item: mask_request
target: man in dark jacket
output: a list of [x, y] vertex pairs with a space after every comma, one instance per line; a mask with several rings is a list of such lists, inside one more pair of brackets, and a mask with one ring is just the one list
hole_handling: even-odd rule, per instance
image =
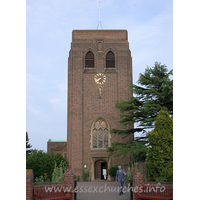
[[123, 188], [125, 180], [125, 177], [123, 176], [127, 175], [127, 172], [125, 170], [121, 169], [121, 166], [118, 166], [118, 169], [116, 175], [116, 182], [118, 182], [119, 186], [119, 195], [123, 194]]

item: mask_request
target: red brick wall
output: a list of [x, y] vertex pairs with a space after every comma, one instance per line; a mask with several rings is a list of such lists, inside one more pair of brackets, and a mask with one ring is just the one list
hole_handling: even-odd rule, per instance
[[[132, 178], [133, 182], [133, 190], [134, 192], [134, 188], [137, 186], [140, 187], [142, 185], [151, 186], [155, 186], [159, 183], [160, 183], [160, 186], [171, 187], [173, 187], [173, 182], [152, 182], [148, 182], [144, 180], [144, 174], [137, 169], [136, 169], [134, 173], [133, 174]], [[133, 191], [133, 200], [137, 199], [135, 198], [135, 194]]]
[[26, 172], [26, 200], [33, 200], [33, 170], [31, 169], [27, 169]]
[[103, 38], [109, 40], [127, 41], [128, 40], [127, 31], [125, 30], [74, 30], [72, 33], [72, 40], [75, 41], [81, 41], [81, 42], [86, 39], [89, 40], [91, 40], [95, 38]]
[[49, 182], [50, 183], [45, 182], [41, 183], [33, 183], [33, 171], [29, 169], [27, 170], [26, 171], [26, 200], [32, 200], [34, 199], [33, 192], [33, 188], [43, 188], [53, 186], [61, 186], [70, 188], [71, 186], [71, 191], [74, 191], [74, 186], [75, 176], [73, 172], [69, 170], [64, 175], [64, 182], [60, 183], [61, 182], [57, 183]]
[[[131, 53], [129, 49], [129, 44], [127, 40], [127, 30], [75, 30], [72, 34], [72, 38], [71, 49], [69, 54], [68, 71], [68, 119], [67, 142], [68, 143], [67, 150], [69, 166], [74, 169], [77, 175], [81, 175], [82, 173], [83, 165], [86, 164], [90, 170], [91, 162], [91, 157], [95, 155], [105, 157], [107, 156], [106, 151], [95, 150], [91, 150], [91, 128], [95, 119], [102, 116], [109, 124], [111, 129], [114, 128], [118, 129], [122, 128], [119, 123], [120, 119], [119, 116], [119, 112], [115, 107], [115, 103], [121, 99], [124, 100], [128, 100], [131, 94], [129, 88], [132, 81], [132, 64]], [[105, 74], [106, 78], [106, 82], [102, 86], [102, 98], [99, 99], [98, 85], [94, 81], [94, 75], [101, 72]], [[92, 51], [94, 54], [95, 69], [91, 70], [84, 70], [85, 66], [85, 56], [88, 51]], [[110, 70], [106, 69], [106, 53], [111, 50], [115, 55], [115, 69]], [[112, 159], [111, 165], [122, 165], [129, 161], [130, 157], [129, 155], [125, 160], [121, 161], [118, 159]], [[118, 136], [111, 138], [111, 142], [117, 141], [121, 142], [130, 140], [131, 137], [124, 139]], [[98, 51], [98, 43], [100, 40], [102, 44], [101, 49], [103, 51]]]

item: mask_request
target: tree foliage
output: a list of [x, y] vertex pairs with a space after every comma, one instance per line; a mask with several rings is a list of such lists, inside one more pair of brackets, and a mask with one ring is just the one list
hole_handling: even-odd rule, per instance
[[41, 150], [34, 150], [32, 154], [31, 155], [27, 157], [26, 162], [26, 169], [33, 169], [34, 179], [35, 181], [35, 178], [45, 174], [46, 172], [47, 174], [47, 178], [48, 180], [52, 180], [52, 174], [54, 170], [55, 162], [59, 165], [60, 165], [61, 161], [65, 164], [66, 168], [67, 166], [67, 162], [65, 158], [63, 158], [61, 154], [53, 155], [45, 152]]
[[26, 157], [30, 155], [33, 151], [34, 150], [30, 149], [32, 146], [33, 145], [29, 144], [28, 132], [26, 132]]
[[146, 169], [148, 177], [148, 181], [167, 182], [172, 182], [173, 180], [173, 121], [171, 117], [169, 115], [167, 111], [160, 111], [158, 116], [157, 117], [155, 123], [155, 129], [147, 134], [149, 144], [148, 145], [148, 149], [147, 153], [148, 153], [146, 160]]
[[140, 142], [133, 140], [131, 140], [125, 143], [115, 142], [113, 142], [111, 147], [108, 147], [107, 152], [109, 152], [109, 156], [114, 157], [121, 157], [123, 159], [127, 154], [134, 155], [134, 160], [137, 161], [144, 160], [146, 157], [147, 147], [145, 145], [146, 141], [140, 141]]
[[[120, 112], [120, 123], [124, 126], [121, 130], [117, 129], [112, 129], [110, 133], [121, 135], [125, 137], [131, 134], [134, 134], [134, 140], [124, 143], [114, 142], [106, 151], [110, 153], [109, 156], [124, 156], [127, 154], [135, 155], [133, 156], [138, 159], [144, 159], [147, 151], [146, 145], [147, 141], [146, 132], [155, 127], [155, 119], [158, 114], [160, 110], [165, 110], [171, 115], [173, 115], [173, 80], [170, 79], [170, 75], [174, 74], [172, 70], [168, 72], [166, 65], [162, 65], [158, 62], [155, 62], [155, 66], [146, 68], [144, 73], [140, 73], [138, 81], [137, 80], [138, 85], [132, 85], [133, 96], [131, 97], [129, 101], [122, 101], [116, 102], [116, 107]], [[140, 133], [141, 137], [135, 137], [135, 132], [136, 133]]]

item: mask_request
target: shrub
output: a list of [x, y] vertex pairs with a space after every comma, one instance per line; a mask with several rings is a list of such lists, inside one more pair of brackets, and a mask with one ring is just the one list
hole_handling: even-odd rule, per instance
[[108, 171], [109, 175], [112, 177], [116, 177], [116, 173], [118, 169], [118, 166], [111, 166], [109, 170]]
[[173, 180], [173, 121], [171, 117], [169, 115], [167, 111], [160, 110], [159, 115], [158, 115], [155, 122], [155, 129], [147, 134], [149, 143], [148, 148], [146, 162], [146, 168], [148, 181], [165, 182], [172, 182]]
[[47, 173], [45, 173], [43, 177], [43, 175], [40, 176], [35, 178], [35, 182], [49, 182], [49, 179], [47, 179]]
[[125, 177], [125, 183], [128, 184], [129, 184], [132, 179], [132, 176], [135, 171], [136, 167], [137, 169], [138, 167], [137, 168], [138, 164], [139, 163], [131, 161], [131, 167], [129, 167], [127, 171], [127, 175]]
[[65, 165], [64, 162], [61, 161], [60, 165], [58, 167], [55, 161], [54, 173], [53, 171], [52, 176], [52, 182], [64, 182], [64, 177], [65, 171], [66, 173], [68, 169], [69, 170]]
[[27, 157], [26, 162], [26, 169], [33, 169], [34, 179], [35, 181], [37, 177], [38, 178], [42, 180], [44, 180], [44, 176], [42, 179], [41, 175], [43, 177], [46, 172], [46, 179], [47, 181], [51, 181], [52, 179], [52, 174], [54, 170], [55, 162], [59, 165], [61, 162], [62, 161], [66, 169], [67, 168], [68, 168], [67, 162], [65, 158], [63, 158], [61, 154], [53, 155], [52, 155], [41, 150], [34, 150], [32, 154]]
[[85, 172], [83, 169], [82, 178], [85, 182], [89, 176], [89, 170]]

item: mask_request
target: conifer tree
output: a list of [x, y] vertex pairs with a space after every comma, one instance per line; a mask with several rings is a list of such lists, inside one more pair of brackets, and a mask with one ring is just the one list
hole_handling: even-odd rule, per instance
[[33, 151], [34, 150], [30, 149], [32, 146], [33, 145], [29, 144], [28, 132], [26, 132], [26, 157], [30, 155]]
[[155, 129], [147, 134], [148, 140], [148, 148], [146, 162], [146, 168], [148, 179], [148, 181], [167, 182], [172, 182], [173, 180], [173, 121], [171, 117], [169, 115], [167, 111], [160, 111], [158, 116], [157, 117], [155, 123]]
[[[138, 81], [137, 80], [138, 85], [132, 85], [133, 96], [130, 99], [130, 101], [124, 101], [122, 100], [116, 103], [116, 107], [120, 112], [121, 121], [119, 122], [123, 125], [122, 129], [112, 129], [111, 132], [113, 134], [117, 134], [121, 135], [125, 137], [132, 134], [134, 139], [130, 141], [124, 143], [114, 142], [106, 151], [109, 152], [109, 156], [117, 157], [121, 156], [123, 157], [128, 154], [133, 155], [136, 160], [145, 159], [147, 150], [146, 146], [147, 140], [146, 133], [150, 130], [154, 128], [155, 123], [155, 119], [158, 114], [160, 110], [165, 110], [171, 115], [173, 115], [173, 80], [170, 79], [170, 75], [174, 74], [172, 70], [168, 72], [167, 66], [163, 65], [159, 62], [155, 62], [155, 65], [152, 67], [147, 67], [144, 73], [140, 73]], [[135, 137], [135, 133], [140, 133], [141, 137]]]

